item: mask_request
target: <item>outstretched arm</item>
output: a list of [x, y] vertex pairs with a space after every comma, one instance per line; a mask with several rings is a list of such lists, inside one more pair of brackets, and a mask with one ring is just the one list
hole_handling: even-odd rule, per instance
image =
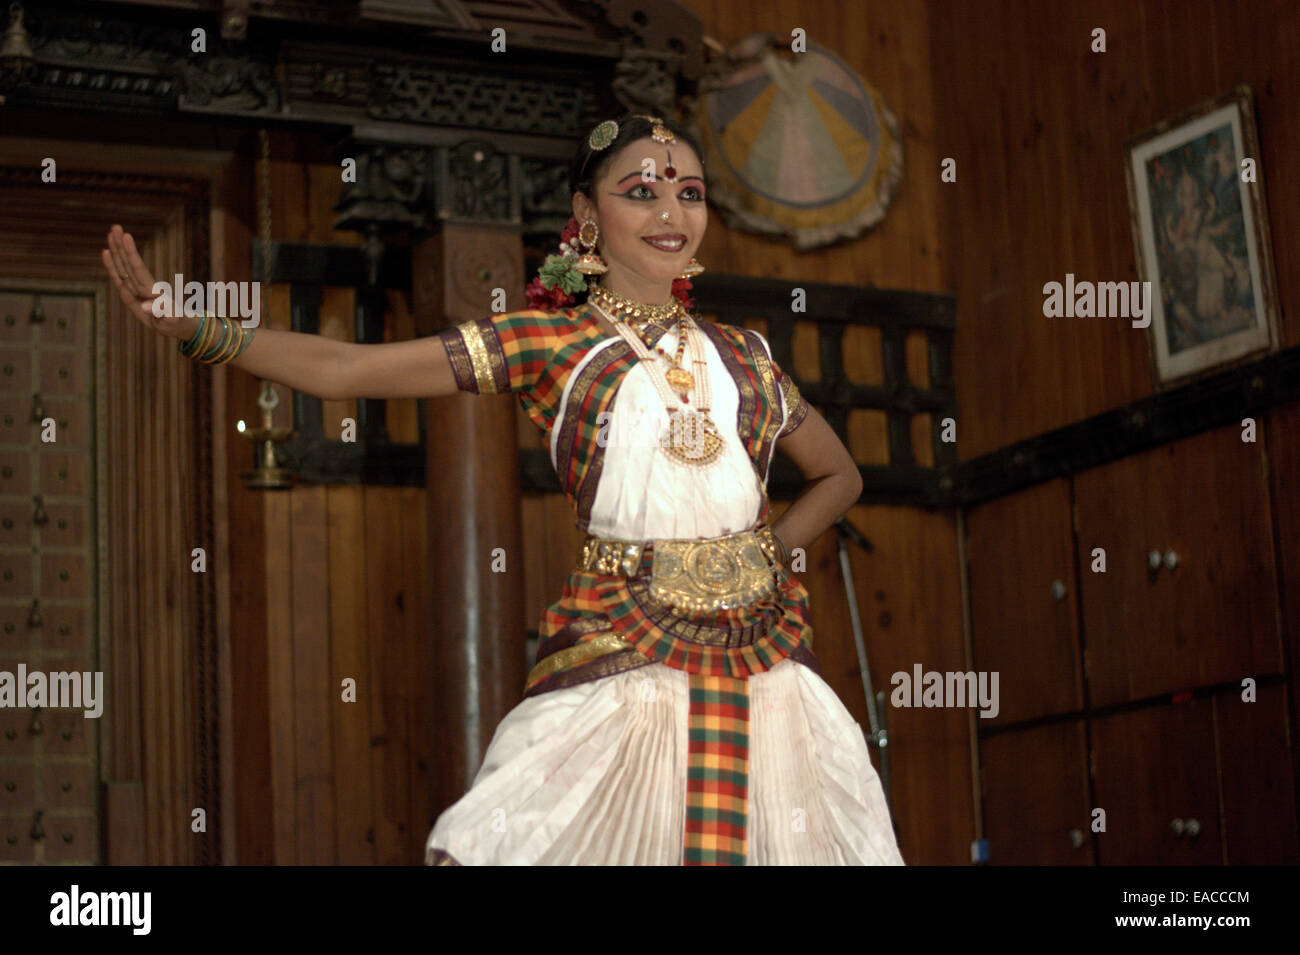
[[444, 346], [438, 337], [431, 336], [408, 341], [370, 345], [343, 343], [338, 374], [340, 385], [346, 397], [372, 398], [441, 397], [460, 393]]
[[[457, 384], [442, 343], [435, 337], [381, 345], [364, 345], [342, 342], [321, 336], [258, 327], [251, 343], [229, 363], [258, 377], [281, 383], [295, 390], [324, 399], [438, 397], [458, 393]], [[127, 310], [151, 330], [182, 341], [192, 338], [199, 326], [199, 318], [187, 316], [154, 316], [152, 311], [154, 279], [146, 268], [130, 234], [115, 224], [108, 234], [108, 246], [100, 257]]]
[[799, 547], [805, 547], [823, 533], [859, 499], [863, 486], [860, 472], [850, 453], [835, 432], [815, 408], [809, 406], [805, 419], [794, 431], [778, 441], [777, 449], [791, 458], [800, 469], [808, 483], [793, 504], [771, 525], [790, 552]]

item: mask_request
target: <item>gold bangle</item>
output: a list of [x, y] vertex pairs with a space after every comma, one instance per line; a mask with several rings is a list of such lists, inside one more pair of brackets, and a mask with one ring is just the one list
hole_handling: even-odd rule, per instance
[[210, 360], [208, 364], [217, 365], [223, 363], [227, 356], [231, 354], [238, 338], [236, 330], [239, 326], [232, 320], [228, 318], [223, 320], [226, 324], [227, 334], [220, 347]]
[[219, 324], [217, 317], [205, 311], [205, 316], [211, 319], [204, 331], [203, 337], [199, 344], [192, 353], [190, 357], [200, 361], [205, 351], [209, 348], [216, 329]]
[[225, 347], [229, 338], [229, 329], [225, 318], [219, 318], [214, 321], [220, 326], [219, 337], [214, 335], [214, 340], [209, 342], [208, 347], [199, 357], [200, 361], [210, 365], [215, 358]]
[[235, 357], [241, 352], [245, 339], [245, 331], [241, 324], [234, 323], [235, 334], [234, 347], [230, 348], [219, 360], [212, 363], [218, 365], [227, 363]]

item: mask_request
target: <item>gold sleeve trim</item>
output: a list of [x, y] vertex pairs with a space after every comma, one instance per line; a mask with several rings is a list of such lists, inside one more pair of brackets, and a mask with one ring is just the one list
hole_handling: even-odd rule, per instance
[[494, 394], [498, 391], [492, 370], [487, 346], [483, 339], [481, 328], [474, 320], [458, 326], [470, 358], [479, 394]]
[[783, 374], [781, 378], [781, 388], [786, 409], [786, 422], [779, 435], [783, 437], [791, 433], [803, 422], [808, 410], [808, 406], [791, 377], [787, 374]]

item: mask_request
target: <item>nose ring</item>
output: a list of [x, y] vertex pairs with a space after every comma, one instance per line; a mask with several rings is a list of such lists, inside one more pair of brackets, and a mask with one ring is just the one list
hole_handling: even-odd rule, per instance
[[670, 216], [669, 212], [665, 211], [660, 214], [661, 221], [666, 222], [668, 221]]

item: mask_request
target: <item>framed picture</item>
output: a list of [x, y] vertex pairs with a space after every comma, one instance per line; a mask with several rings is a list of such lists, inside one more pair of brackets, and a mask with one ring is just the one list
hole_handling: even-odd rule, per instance
[[1151, 283], [1148, 335], [1153, 376], [1157, 387], [1222, 368], [1258, 353], [1276, 350], [1279, 342], [1279, 308], [1266, 213], [1251, 90], [1245, 85], [1165, 121], [1125, 142], [1132, 229], [1140, 278]]

